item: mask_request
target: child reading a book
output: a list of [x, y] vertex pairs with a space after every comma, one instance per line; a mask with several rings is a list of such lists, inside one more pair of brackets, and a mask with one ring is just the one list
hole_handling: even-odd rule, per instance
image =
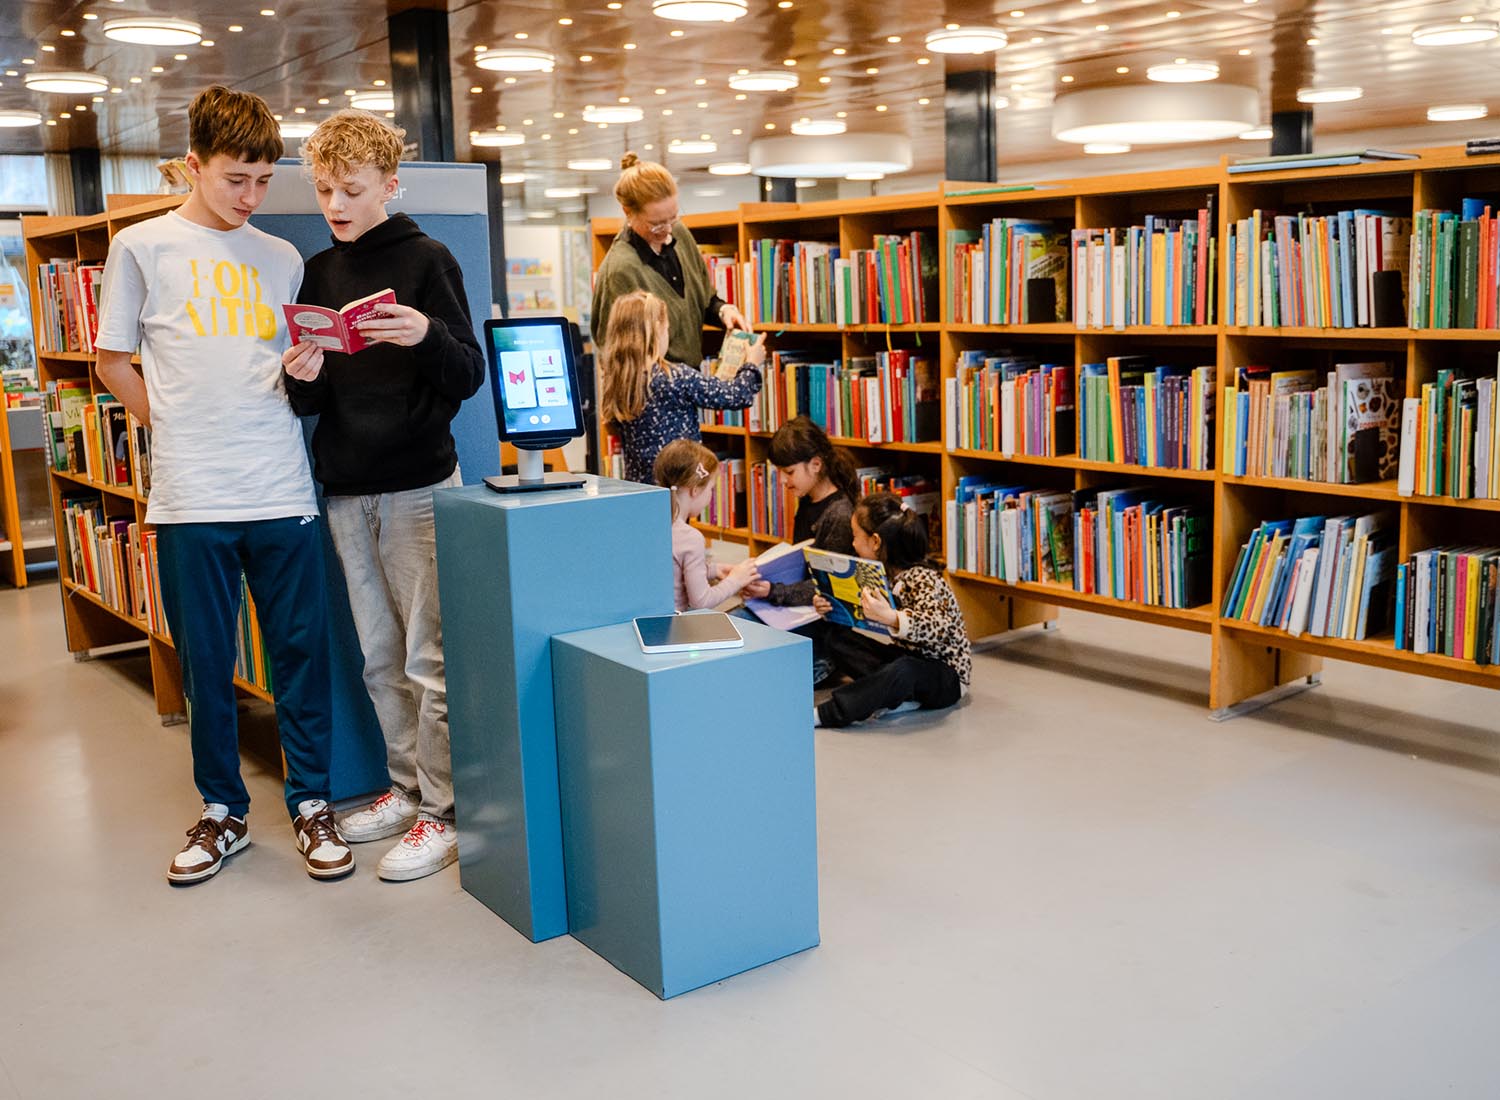
[[300, 341], [282, 356], [291, 406], [301, 415], [320, 414], [312, 440], [315, 474], [324, 487], [330, 528], [364, 657], [364, 680], [385, 738], [391, 789], [368, 806], [342, 819], [343, 836], [356, 843], [403, 835], [378, 863], [378, 877], [393, 881], [413, 880], [436, 872], [458, 858], [435, 554], [434, 490], [461, 485], [451, 424], [462, 403], [482, 386], [485, 361], [471, 324], [462, 274], [452, 254], [403, 213], [388, 215], [385, 204], [396, 195], [403, 133], [364, 111], [341, 110], [326, 120], [303, 143], [302, 153], [334, 245], [309, 259], [299, 301], [332, 308], [390, 287], [395, 302], [382, 302], [352, 325], [370, 345], [349, 355]]
[[757, 577], [755, 561], [748, 558], [732, 566], [711, 564], [707, 559], [705, 537], [688, 522], [697, 517], [710, 502], [718, 461], [715, 455], [700, 443], [686, 438], [669, 442], [657, 455], [653, 469], [656, 483], [671, 490], [675, 606], [678, 611], [712, 608], [737, 594]]
[[699, 408], [736, 409], [747, 407], [762, 387], [760, 368], [766, 354], [763, 335], [747, 351], [746, 363], [729, 382], [706, 375], [691, 366], [672, 363], [665, 358], [669, 339], [669, 319], [665, 303], [647, 291], [633, 291], [617, 299], [611, 308], [601, 360], [602, 387], [601, 414], [617, 425], [622, 442], [627, 480], [650, 483], [656, 454], [673, 439], [701, 440], [698, 413]]
[[[958, 702], [967, 689], [972, 664], [970, 646], [957, 597], [941, 573], [927, 564], [928, 526], [922, 515], [902, 508], [900, 498], [888, 492], [867, 495], [855, 508], [851, 520], [854, 550], [861, 557], [882, 561], [891, 580], [894, 606], [872, 588], [861, 589], [861, 608], [866, 618], [889, 629], [893, 644], [880, 646], [851, 631], [832, 629], [828, 636], [828, 654], [853, 681], [836, 688], [829, 699], [814, 708], [814, 726], [840, 727], [859, 722], [881, 711], [946, 708]], [[825, 615], [832, 607], [821, 595], [814, 598], [814, 607]]]

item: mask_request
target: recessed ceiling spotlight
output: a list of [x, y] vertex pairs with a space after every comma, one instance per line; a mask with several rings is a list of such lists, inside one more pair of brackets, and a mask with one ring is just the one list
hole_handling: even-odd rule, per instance
[[18, 108], [0, 109], [0, 128], [21, 128], [37, 126], [41, 125], [43, 120], [40, 112], [34, 110]]
[[501, 185], [518, 185], [524, 183], [528, 178], [525, 173], [513, 172], [515, 173], [502, 173], [500, 179]]
[[553, 72], [556, 57], [548, 51], [526, 47], [500, 47], [477, 52], [474, 59], [476, 66], [487, 70], [513, 73], [522, 72]]
[[1438, 106], [1429, 108], [1426, 113], [1428, 121], [1436, 122], [1447, 121], [1463, 121], [1484, 118], [1488, 115], [1487, 106], [1480, 104], [1458, 104], [1454, 105]]
[[780, 70], [769, 70], [739, 74], [729, 77], [729, 87], [737, 91], [765, 91], [776, 92], [787, 91], [797, 87], [800, 81], [797, 74]]
[[614, 162], [606, 157], [594, 157], [590, 158], [575, 158], [567, 161], [567, 167], [571, 170], [586, 172], [607, 171], [612, 167]]
[[471, 131], [469, 137], [471, 145], [478, 147], [509, 147], [523, 145], [526, 139], [524, 133], [497, 130]]
[[103, 91], [110, 86], [107, 80], [90, 72], [80, 71], [41, 71], [27, 73], [22, 80], [27, 90], [51, 93], [68, 94], [79, 93], [88, 94]]
[[1411, 39], [1415, 45], [1433, 47], [1472, 44], [1491, 40], [1500, 35], [1500, 24], [1493, 20], [1475, 20], [1471, 21], [1450, 21], [1420, 25], [1411, 32]]
[[671, 142], [666, 149], [667, 153], [684, 155], [695, 154], [709, 154], [717, 152], [718, 147], [716, 142], [709, 140], [685, 140]]
[[1355, 86], [1331, 86], [1327, 87], [1305, 87], [1298, 90], [1296, 97], [1298, 102], [1315, 104], [1352, 101], [1362, 97], [1362, 88]]
[[377, 113], [394, 110], [394, 98], [393, 93], [387, 91], [356, 93], [349, 97], [349, 105], [354, 108]]
[[1258, 127], [1244, 132], [1239, 135], [1240, 140], [1270, 140], [1273, 136], [1273, 132], [1271, 128], [1267, 127]]
[[942, 29], [928, 33], [923, 41], [927, 50], [940, 53], [979, 54], [1000, 50], [1008, 44], [1008, 35], [999, 28], [976, 26], [967, 27], [950, 25]]
[[842, 56], [846, 55], [847, 51], [844, 47], [836, 47], [831, 51], [834, 56]]
[[105, 36], [113, 40], [135, 44], [172, 46], [198, 43], [202, 38], [202, 27], [197, 23], [183, 19], [155, 16], [109, 19], [102, 25]]
[[60, 35], [64, 37], [72, 37], [76, 36], [76, 31], [69, 29], [64, 29], [60, 31]]
[[705, 22], [732, 22], [746, 15], [748, 11], [748, 0], [652, 0], [652, 13], [661, 18], [680, 21]]
[[645, 114], [641, 107], [618, 105], [606, 105], [600, 106], [588, 105], [582, 112], [583, 121], [594, 123], [631, 123], [640, 121]]
[[1147, 74], [1149, 80], [1166, 83], [1194, 83], [1214, 80], [1218, 78], [1220, 71], [1217, 63], [1210, 61], [1194, 61], [1179, 57], [1170, 64], [1159, 64], [1148, 67]]
[[719, 187], [699, 187], [694, 189], [697, 196], [704, 197], [718, 197], [724, 195], [724, 189]]
[[848, 127], [844, 121], [836, 119], [819, 119], [803, 118], [792, 123], [790, 128], [792, 133], [802, 136], [826, 136], [844, 133]]
[[1121, 154], [1130, 152], [1132, 147], [1128, 143], [1108, 142], [1090, 142], [1083, 145], [1083, 153], [1091, 155], [1106, 155]]
[[709, 165], [707, 170], [711, 175], [726, 176], [734, 176], [750, 174], [751, 166], [748, 162], [718, 162]]

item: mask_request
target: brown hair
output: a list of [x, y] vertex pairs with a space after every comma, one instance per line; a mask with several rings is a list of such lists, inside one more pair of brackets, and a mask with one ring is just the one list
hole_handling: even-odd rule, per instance
[[366, 166], [373, 166], [386, 176], [394, 174], [397, 170], [403, 148], [404, 130], [389, 125], [371, 113], [346, 107], [326, 119], [305, 140], [301, 149], [304, 166], [310, 171], [338, 179], [347, 178]]
[[615, 197], [628, 217], [637, 216], [643, 207], [661, 199], [676, 195], [678, 191], [677, 181], [662, 164], [642, 160], [633, 152], [626, 152], [621, 159], [621, 174], [614, 188]]
[[821, 459], [823, 475], [853, 503], [858, 499], [858, 485], [855, 467], [846, 452], [833, 446], [825, 431], [805, 415], [798, 415], [778, 428], [770, 443], [769, 457], [773, 465], [782, 469], [816, 458]]
[[666, 356], [667, 342], [661, 335], [668, 318], [665, 302], [646, 291], [638, 289], [617, 299], [610, 310], [601, 360], [602, 390], [599, 409], [606, 420], [629, 421], [639, 416], [646, 406], [652, 369]]
[[189, 105], [189, 148], [205, 163], [215, 155], [224, 154], [236, 160], [252, 163], [271, 163], [283, 156], [284, 148], [279, 126], [265, 101], [254, 93], [238, 92], [216, 83], [199, 93]]
[[[716, 473], [719, 462], [713, 452], [699, 442], [683, 438], [668, 443], [658, 454], [653, 464], [653, 477], [657, 484], [670, 490], [684, 488], [696, 491], [709, 484]], [[679, 516], [675, 494], [672, 503], [672, 515], [674, 520]]]

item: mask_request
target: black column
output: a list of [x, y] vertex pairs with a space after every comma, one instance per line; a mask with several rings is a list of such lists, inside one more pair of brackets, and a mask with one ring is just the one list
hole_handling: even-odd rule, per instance
[[415, 160], [452, 162], [455, 155], [447, 14], [445, 10], [412, 9], [388, 17], [388, 39], [397, 124], [406, 130], [408, 143], [416, 145]]
[[796, 187], [794, 178], [768, 177], [762, 177], [762, 200], [770, 202], [796, 202]]
[[74, 148], [69, 154], [74, 203], [74, 214], [84, 216], [104, 213], [104, 201], [101, 170], [101, 157], [99, 148]]
[[993, 70], [988, 65], [982, 68], [948, 71], [945, 76], [945, 179], [959, 181], [992, 182], [998, 179], [996, 136], [995, 83]]
[[[491, 291], [492, 300], [499, 304], [502, 317], [509, 317], [509, 306], [507, 282], [507, 261], [504, 238], [502, 165], [498, 159], [485, 162], [487, 204], [490, 235]], [[477, 329], [487, 318], [474, 318]]]
[[1270, 152], [1274, 156], [1304, 154], [1313, 152], [1313, 111], [1309, 109], [1273, 111], [1271, 118], [1272, 139]]

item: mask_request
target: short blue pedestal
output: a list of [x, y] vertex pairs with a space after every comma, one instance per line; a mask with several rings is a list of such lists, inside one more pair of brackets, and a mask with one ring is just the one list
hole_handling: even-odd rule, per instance
[[806, 639], [743, 621], [744, 649], [644, 655], [629, 623], [559, 636], [552, 641], [569, 923], [574, 937], [664, 999], [811, 947], [819, 943], [810, 642]]
[[568, 932], [562, 853], [550, 636], [647, 614], [671, 613], [673, 604], [669, 496], [663, 489], [591, 476], [583, 489], [500, 496], [481, 485], [435, 493], [437, 549], [462, 886], [533, 942]]

